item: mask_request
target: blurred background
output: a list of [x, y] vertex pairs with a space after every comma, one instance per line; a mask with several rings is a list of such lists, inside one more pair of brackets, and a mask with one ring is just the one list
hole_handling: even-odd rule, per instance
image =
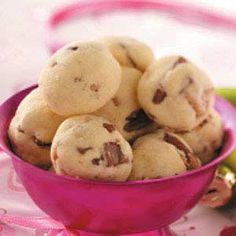
[[[77, 40], [94, 39], [99, 36], [106, 34], [127, 35], [134, 36], [142, 40], [151, 45], [155, 53], [156, 57], [169, 54], [183, 54], [205, 69], [217, 86], [223, 86], [236, 85], [236, 43], [236, 1], [232, 0], [196, 0], [160, 1], [155, 1], [165, 6], [158, 10], [122, 10], [98, 12], [91, 14], [86, 13], [69, 20], [65, 23], [60, 24], [55, 33], [55, 38], [61, 42], [66, 42], [72, 40]], [[0, 9], [0, 43], [1, 47], [0, 60], [0, 101], [13, 92], [36, 82], [41, 68], [50, 54], [46, 44], [46, 39], [50, 39], [46, 31], [46, 27], [48, 18], [55, 10], [73, 2], [66, 0], [1, 0]], [[209, 19], [198, 14], [199, 10], [212, 13], [229, 19], [220, 26], [214, 23], [211, 18], [209, 26]], [[187, 9], [191, 6], [191, 12]], [[93, 1], [97, 3], [100, 1]]]

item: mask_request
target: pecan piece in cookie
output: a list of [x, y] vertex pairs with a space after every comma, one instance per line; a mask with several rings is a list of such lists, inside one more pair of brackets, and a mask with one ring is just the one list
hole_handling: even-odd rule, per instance
[[75, 83], [83, 81], [82, 80], [82, 76], [78, 77], [75, 77], [74, 80]]
[[75, 51], [80, 47], [76, 46], [71, 46], [73, 47], [68, 47], [69, 50]]
[[128, 161], [128, 160], [124, 155], [121, 150], [120, 145], [114, 142], [106, 142], [108, 143], [104, 143], [104, 149], [103, 158], [107, 160], [107, 165], [108, 167], [112, 166], [116, 166], [120, 164], [127, 163]]
[[157, 89], [153, 97], [152, 102], [156, 104], [160, 104], [165, 98], [167, 96], [166, 92], [160, 89]]
[[200, 167], [200, 162], [198, 158], [194, 156], [192, 152], [189, 150], [190, 149], [183, 144], [185, 143], [183, 143], [174, 136], [170, 135], [171, 134], [166, 133], [164, 137], [164, 141], [173, 145], [179, 150], [184, 152], [186, 160], [185, 161], [186, 166], [188, 170], [194, 169]]
[[81, 148], [83, 147], [78, 147], [77, 150], [78, 150], [80, 154], [85, 154], [87, 151], [93, 149], [91, 147]]
[[114, 131], [115, 131], [115, 129], [114, 125], [107, 123], [103, 123], [103, 127], [106, 129], [107, 129], [108, 132], [111, 133]]
[[95, 158], [93, 159], [92, 160], [92, 164], [95, 165], [99, 165], [101, 159], [99, 158]]
[[168, 143], [172, 144], [173, 145], [178, 149], [182, 151], [187, 155], [190, 151], [184, 144], [175, 137], [167, 133], [165, 133], [164, 140], [165, 141]]
[[96, 92], [100, 91], [99, 90], [99, 85], [93, 83], [93, 84], [90, 85], [90, 90]]
[[120, 104], [120, 103], [116, 97], [115, 96], [112, 100], [112, 102], [113, 102], [115, 106], [119, 106]]
[[180, 56], [176, 62], [174, 64], [172, 68], [173, 69], [178, 65], [182, 63], [186, 63], [187, 61], [184, 57]]

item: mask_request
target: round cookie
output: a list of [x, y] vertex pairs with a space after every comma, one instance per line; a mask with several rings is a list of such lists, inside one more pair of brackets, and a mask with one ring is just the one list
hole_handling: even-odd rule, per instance
[[193, 64], [182, 57], [178, 56], [170, 56], [162, 58], [155, 62], [149, 67], [140, 80], [138, 86], [138, 98], [141, 105], [148, 115], [161, 126], [176, 130], [177, 131], [188, 131], [199, 125], [208, 115], [214, 103], [214, 89], [212, 83], [205, 73]]
[[110, 51], [115, 58], [120, 64], [122, 66], [133, 67], [143, 72], [144, 72], [149, 65], [150, 65], [154, 58], [153, 52], [152, 51], [149, 46], [135, 39], [128, 37], [116, 37], [108, 36], [100, 39], [98, 41], [102, 43], [106, 46], [107, 46]]
[[196, 128], [189, 132], [180, 133], [179, 136], [181, 136], [189, 145], [192, 149], [194, 153], [198, 156], [202, 163], [204, 164], [208, 162], [214, 158], [216, 154], [216, 152], [220, 147], [222, 143], [224, 135], [224, 130], [222, 122], [220, 117], [218, 113], [214, 110], [212, 110], [208, 117], [197, 127]]
[[106, 47], [99, 43], [95, 42], [88, 42], [84, 43], [74, 42], [58, 50], [49, 60], [47, 64], [42, 70], [39, 81], [39, 86], [44, 98], [51, 110], [60, 115], [69, 116], [76, 114], [90, 113], [100, 108], [115, 95], [119, 87], [121, 79], [121, 69], [119, 64], [113, 57]]
[[156, 127], [155, 123], [145, 114], [138, 101], [137, 96], [137, 85], [139, 80], [141, 76], [141, 72], [136, 69], [128, 67], [122, 67], [122, 75], [121, 84], [118, 91], [113, 99], [106, 103], [102, 108], [95, 112], [95, 115], [101, 116], [107, 119], [114, 124], [121, 133], [126, 140], [132, 140], [141, 135], [151, 131]]
[[133, 165], [131, 174], [129, 178], [131, 180], [152, 179], [159, 178], [176, 175], [180, 174], [192, 169], [196, 168], [200, 166], [200, 162], [197, 157], [194, 156], [192, 150], [185, 141], [178, 136], [172, 133], [162, 130], [160, 130], [155, 133], [149, 134], [141, 137], [136, 140], [133, 145]]
[[129, 144], [122, 136], [119, 132], [109, 121], [104, 118], [90, 115], [82, 115], [70, 118], [64, 121], [59, 128], [53, 140], [51, 152], [51, 159], [56, 172], [56, 173], [85, 179], [89, 179], [111, 181], [126, 181], [132, 169], [132, 150]]
[[50, 165], [50, 148], [52, 140], [57, 129], [60, 124], [65, 118], [58, 115], [54, 113], [48, 108], [41, 95], [38, 89], [35, 89], [24, 98], [20, 104], [17, 110], [15, 115], [10, 124], [8, 132], [9, 138], [13, 149], [16, 154], [26, 161], [37, 166], [44, 168], [48, 168]]

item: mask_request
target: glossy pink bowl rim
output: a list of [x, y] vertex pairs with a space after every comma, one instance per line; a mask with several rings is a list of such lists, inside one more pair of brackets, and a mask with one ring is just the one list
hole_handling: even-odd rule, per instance
[[[13, 152], [7, 144], [8, 149], [0, 143], [0, 148], [2, 150], [16, 161], [20, 162], [24, 165], [28, 166], [36, 171], [40, 172], [50, 178], [61, 178], [68, 181], [75, 181], [82, 184], [108, 185], [121, 185], [126, 186], [133, 185], [137, 185], [154, 184], [158, 182], [165, 182], [170, 181], [174, 179], [178, 179], [188, 177], [197, 174], [213, 167], [217, 165], [225, 159], [234, 149], [236, 145], [236, 130], [226, 128], [225, 131], [229, 140], [227, 141], [228, 145], [227, 149], [222, 153], [210, 162], [204, 165], [199, 168], [195, 169], [179, 175], [161, 178], [159, 179], [155, 179], [139, 180], [122, 182], [116, 181], [118, 182], [108, 182], [83, 179], [76, 178], [68, 176], [58, 175], [54, 173], [41, 169], [31, 164], [24, 161]], [[33, 85], [16, 93], [4, 101], [0, 106], [0, 108], [10, 101], [14, 99], [14, 98], [22, 93], [28, 93], [37, 87], [37, 85]], [[234, 110], [236, 116], [236, 111], [232, 104], [227, 101], [221, 97], [216, 96], [216, 100], [223, 101]]]

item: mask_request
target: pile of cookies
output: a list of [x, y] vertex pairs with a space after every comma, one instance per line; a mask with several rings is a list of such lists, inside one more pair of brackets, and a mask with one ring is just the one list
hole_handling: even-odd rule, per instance
[[221, 119], [213, 107], [214, 101], [214, 87], [207, 75], [191, 62], [181, 56], [171, 56], [155, 59], [151, 49], [143, 43], [129, 37], [105, 37], [92, 42], [76, 42], [66, 45], [49, 58], [40, 75], [39, 82], [39, 87], [35, 89], [22, 100], [10, 124], [8, 133], [13, 151], [24, 160], [41, 168], [47, 169], [52, 168], [57, 174], [72, 176], [78, 178], [108, 181], [121, 181], [160, 178], [183, 173], [189, 170], [197, 168], [213, 159], [217, 150], [221, 145], [224, 133]]

